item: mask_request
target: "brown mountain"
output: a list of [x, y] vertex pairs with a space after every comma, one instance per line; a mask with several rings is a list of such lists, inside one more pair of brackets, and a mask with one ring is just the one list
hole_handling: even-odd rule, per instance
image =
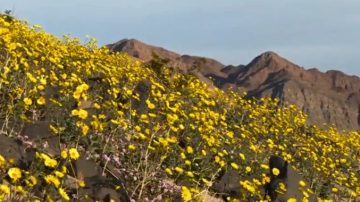
[[144, 43], [135, 39], [124, 39], [112, 44], [108, 45], [109, 49], [113, 51], [126, 52], [130, 55], [143, 61], [147, 62], [153, 59], [155, 54], [160, 58], [169, 60], [168, 66], [177, 67], [181, 72], [186, 73], [192, 70], [195, 65], [199, 71], [194, 72], [197, 76], [208, 84], [212, 85], [212, 82], [208, 79], [206, 75], [216, 75], [223, 78], [227, 78], [227, 75], [221, 71], [225, 66], [219, 62], [213, 59], [202, 57], [193, 56], [185, 55], [181, 55], [163, 48], [150, 45]]
[[205, 82], [211, 83], [220, 88], [225, 90], [232, 86], [248, 92], [248, 97], [260, 97], [269, 96], [279, 98], [282, 102], [286, 101], [297, 105], [301, 109], [308, 114], [310, 123], [321, 126], [325, 123], [333, 124], [340, 129], [347, 129], [360, 130], [360, 78], [356, 76], [350, 76], [338, 71], [333, 70], [325, 72], [321, 72], [316, 69], [305, 69], [285, 59], [273, 52], [265, 52], [257, 57], [247, 65], [231, 66], [226, 66], [215, 60], [208, 58], [178, 54], [159, 47], [152, 46], [133, 39], [129, 40], [125, 39], [107, 46], [113, 51], [121, 51], [126, 52], [130, 55], [145, 61], [150, 61], [156, 55], [162, 58], [169, 60], [169, 65], [176, 67], [183, 72], [188, 72], [192, 70], [194, 65], [198, 68], [196, 75]]
[[229, 76], [219, 87], [224, 88], [231, 86], [240, 87], [247, 90], [249, 96], [262, 97], [266, 96], [277, 97], [282, 101], [286, 101], [295, 104], [308, 114], [310, 122], [320, 126], [324, 123], [328, 123], [333, 124], [341, 129], [353, 129], [358, 130], [360, 126], [360, 78], [355, 76], [349, 76], [339, 71], [330, 70], [325, 73], [321, 72], [316, 69], [311, 69], [307, 70], [287, 60], [272, 52], [266, 52], [257, 57], [250, 63]]

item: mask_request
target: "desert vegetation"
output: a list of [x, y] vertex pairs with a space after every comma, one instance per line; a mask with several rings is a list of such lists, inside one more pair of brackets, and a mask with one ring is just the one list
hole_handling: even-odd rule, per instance
[[[92, 197], [80, 191], [90, 185], [74, 171], [74, 163], [81, 157], [92, 160], [102, 167], [102, 175], [115, 178], [114, 171], [124, 176], [112, 185], [115, 190], [126, 189], [129, 198], [138, 201], [154, 200], [173, 200], [177, 197], [185, 201], [201, 201], [204, 192], [233, 201], [264, 201], [263, 186], [270, 180], [268, 162], [271, 154], [282, 156], [303, 178], [299, 185], [305, 202], [310, 195], [314, 195], [321, 201], [351, 201], [360, 196], [360, 134], [356, 131], [338, 131], [334, 128], [323, 129], [307, 124], [307, 116], [290, 103], [279, 108], [278, 100], [269, 98], [249, 100], [235, 90], [224, 92], [215, 88], [210, 88], [191, 74], [173, 74], [172, 68], [164, 66], [153, 68], [122, 53], [112, 53], [105, 47], [98, 48], [95, 39], [91, 39], [84, 45], [78, 39], [65, 36], [60, 39], [43, 31], [40, 26], [33, 26], [3, 14], [0, 18], [0, 116], [1, 138], [6, 137], [16, 140], [28, 150], [34, 151], [33, 159], [25, 165], [19, 160], [0, 154], [0, 201], [34, 201], [81, 200]], [[227, 193], [219, 193], [213, 188], [223, 173], [230, 170], [235, 171], [239, 177], [240, 197], [234, 198]], [[54, 144], [44, 141], [33, 141], [23, 134], [24, 128], [39, 123], [46, 124], [51, 134]]]

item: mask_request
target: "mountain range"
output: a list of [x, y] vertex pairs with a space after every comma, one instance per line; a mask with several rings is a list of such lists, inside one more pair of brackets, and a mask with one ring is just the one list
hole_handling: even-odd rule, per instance
[[175, 67], [179, 72], [186, 73], [193, 73], [201, 80], [205, 82], [210, 86], [217, 87], [225, 91], [231, 88], [241, 91], [246, 91], [249, 98], [254, 97], [258, 98], [267, 97], [278, 98], [281, 104], [287, 102], [296, 105], [308, 115], [309, 123], [322, 127], [326, 124], [334, 125], [336, 128], [346, 130], [360, 130], [360, 77], [347, 75], [339, 71], [333, 70], [322, 72], [316, 69], [306, 69], [284, 58], [273, 52], [266, 52], [261, 54], [255, 58], [247, 65], [225, 65], [218, 61], [210, 58], [186, 55], [182, 55], [157, 46], [149, 45], [134, 39], [124, 39], [115, 43], [107, 45], [111, 51], [124, 52], [147, 63], [156, 57], [166, 60], [168, 66]]

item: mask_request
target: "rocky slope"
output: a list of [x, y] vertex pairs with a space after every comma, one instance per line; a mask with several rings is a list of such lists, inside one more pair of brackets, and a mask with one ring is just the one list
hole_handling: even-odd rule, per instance
[[232, 87], [248, 92], [249, 97], [260, 97], [269, 96], [279, 98], [282, 102], [286, 101], [295, 104], [308, 114], [310, 123], [321, 126], [325, 123], [333, 124], [340, 129], [353, 129], [358, 130], [360, 127], [360, 78], [355, 76], [350, 76], [338, 71], [333, 71], [321, 72], [316, 69], [305, 69], [285, 59], [273, 52], [266, 52], [257, 57], [247, 65], [231, 66], [226, 66], [215, 60], [207, 58], [178, 54], [159, 47], [152, 46], [133, 39], [129, 40], [125, 39], [113, 44], [107, 46], [113, 51], [121, 51], [126, 52], [130, 55], [145, 61], [150, 61], [155, 54], [161, 58], [169, 59], [169, 65], [177, 67], [183, 72], [188, 72], [192, 70], [194, 65], [197, 66], [197, 70], [196, 75], [203, 80], [225, 90]]
[[355, 76], [349, 76], [339, 71], [328, 71], [324, 73], [314, 69], [305, 70], [304, 68], [292, 63], [273, 52], [267, 52], [255, 58], [251, 63], [228, 76], [220, 86], [222, 89], [232, 86], [240, 87], [247, 90], [250, 96], [261, 97], [268, 96], [277, 97], [281, 100], [295, 104], [308, 114], [310, 122], [319, 125], [326, 123], [331, 123], [341, 129], [359, 129], [360, 119], [359, 109], [360, 103], [360, 78]]
[[185, 55], [181, 55], [163, 48], [150, 45], [144, 43], [135, 39], [124, 39], [113, 44], [109, 44], [108, 47], [113, 51], [126, 52], [130, 55], [143, 61], [148, 62], [154, 58], [154, 56], [158, 56], [160, 58], [168, 60], [168, 65], [177, 68], [177, 70], [183, 73], [187, 73], [192, 72], [197, 75], [200, 79], [210, 85], [212, 85], [212, 81], [208, 79], [209, 75], [215, 75], [218, 77], [225, 78], [228, 76], [227, 73], [222, 71], [225, 67], [225, 65], [213, 59], [202, 57], [193, 56]]

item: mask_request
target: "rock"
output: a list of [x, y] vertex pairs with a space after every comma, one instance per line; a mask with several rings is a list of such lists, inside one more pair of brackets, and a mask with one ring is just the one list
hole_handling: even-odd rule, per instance
[[[314, 202], [318, 200], [314, 194], [309, 193], [309, 189], [308, 185], [299, 173], [292, 168], [285, 160], [278, 156], [271, 156], [269, 160], [269, 164], [270, 182], [264, 186], [265, 190], [265, 194], [270, 197], [271, 201], [285, 202], [290, 198], [294, 198], [298, 201], [302, 201], [305, 196], [302, 192], [305, 191], [310, 195], [306, 197], [310, 202]], [[272, 171], [275, 167], [281, 172], [277, 175], [274, 175]], [[285, 191], [281, 190], [281, 184], [285, 185]], [[300, 180], [306, 184], [304, 186], [300, 185]]]
[[15, 164], [19, 164], [24, 158], [25, 157], [25, 153], [24, 149], [25, 149], [21, 144], [21, 143], [9, 137], [2, 135], [0, 135], [0, 154], [8, 160], [11, 159], [13, 159]]
[[21, 143], [21, 141], [2, 135], [0, 135], [0, 154], [7, 160], [8, 160], [12, 159], [14, 164], [15, 165], [23, 169], [25, 169], [29, 167], [33, 161], [35, 157], [35, 149], [26, 147], [25, 145]]
[[[35, 143], [43, 148], [45, 152], [51, 155], [56, 155], [60, 153], [59, 142], [59, 137], [50, 132], [49, 126], [49, 122], [47, 121], [37, 121], [37, 122], [25, 125], [21, 133], [22, 136], [27, 136], [29, 140]], [[46, 142], [47, 144], [44, 143]], [[45, 144], [46, 146], [43, 145]]]
[[[79, 196], [81, 199], [88, 198], [83, 201], [94, 201], [98, 200], [105, 201], [110, 201], [110, 199], [121, 202], [126, 202], [130, 201], [128, 194], [124, 186], [123, 181], [114, 178], [114, 176], [102, 176], [102, 167], [97, 164], [97, 163], [90, 159], [88, 160], [83, 157], [81, 157], [72, 163], [75, 170], [77, 179], [84, 180], [85, 184], [84, 188], [80, 189]], [[71, 179], [67, 181], [67, 184], [73, 188], [75, 193], [76, 185], [76, 181]]]
[[76, 176], [79, 178], [83, 179], [101, 175], [101, 167], [97, 165], [94, 161], [85, 159], [82, 155], [81, 157], [74, 162], [74, 167], [76, 172]]
[[[119, 186], [119, 182], [114, 181], [116, 180], [109, 179], [105, 177], [99, 176], [92, 176], [94, 177], [89, 177], [85, 178], [85, 181], [86, 187], [79, 189], [79, 197], [82, 201], [82, 199], [87, 199], [83, 201], [99, 201], [97, 200], [106, 201], [110, 201], [110, 199], [120, 202], [130, 202], [130, 199], [127, 192], [123, 187]], [[76, 191], [75, 189], [74, 192]]]
[[135, 99], [132, 99], [132, 106], [137, 112], [141, 114], [146, 113], [148, 108], [147, 109], [146, 101], [148, 98], [150, 94], [151, 90], [151, 82], [147, 80], [143, 80], [145, 81], [140, 81], [135, 88], [133, 92], [134, 94], [138, 94], [139, 96], [139, 100]]
[[218, 195], [225, 199], [225, 198], [229, 196], [232, 198], [240, 198], [241, 196], [241, 191], [240, 193], [241, 188], [240, 184], [241, 178], [238, 172], [232, 169], [230, 169], [228, 170], [223, 172], [225, 173], [221, 176], [219, 181], [215, 183], [212, 189]]
[[[230, 197], [233, 199], [240, 199], [244, 196], [242, 190], [244, 190], [240, 183], [240, 181], [248, 180], [251, 181], [257, 177], [253, 175], [250, 175], [245, 177], [241, 177], [237, 171], [230, 168], [230, 169], [227, 170], [220, 173], [219, 180], [215, 182], [211, 189], [212, 191], [216, 193], [216, 196], [222, 197], [223, 201], [227, 201], [226, 197]], [[265, 193], [263, 189], [261, 189], [261, 194], [264, 195], [264, 192]]]

